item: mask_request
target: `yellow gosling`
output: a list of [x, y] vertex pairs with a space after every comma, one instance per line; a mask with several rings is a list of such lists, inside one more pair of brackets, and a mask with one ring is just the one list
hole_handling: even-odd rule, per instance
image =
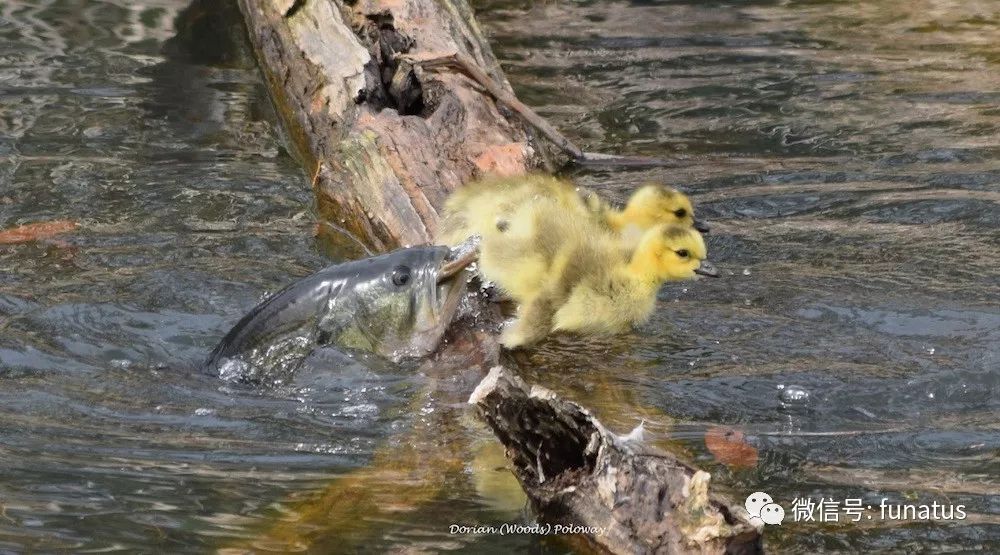
[[603, 243], [614, 244], [611, 234], [586, 219], [565, 217], [558, 202], [549, 198], [540, 198], [525, 203], [497, 225], [484, 229], [480, 246], [479, 264], [480, 272], [485, 280], [494, 282], [502, 292], [520, 304], [535, 296], [546, 284], [557, 256], [568, 249], [573, 249], [588, 242], [588, 235]]
[[636, 246], [644, 231], [655, 225], [672, 224], [692, 227], [706, 233], [709, 227], [695, 218], [693, 206], [687, 195], [659, 184], [647, 184], [633, 193], [624, 209], [617, 209], [593, 191], [578, 187], [567, 181], [540, 174], [517, 177], [494, 177], [471, 183], [452, 194], [446, 202], [441, 228], [435, 240], [440, 243], [454, 245], [475, 234], [484, 235], [507, 219], [524, 204], [543, 199], [554, 201], [561, 211], [561, 217], [587, 219], [618, 234], [623, 247], [630, 250]]
[[602, 213], [606, 225], [621, 236], [623, 244], [632, 249], [637, 245], [644, 231], [654, 226], [662, 224], [671, 224], [694, 228], [703, 233], [710, 231], [709, 226], [695, 217], [694, 207], [687, 195], [676, 190], [660, 184], [650, 183], [636, 190], [630, 197], [624, 209], [618, 210], [610, 207]]
[[699, 274], [713, 276], [717, 273], [706, 259], [707, 251], [700, 233], [689, 227], [661, 224], [646, 230], [632, 254], [622, 249], [616, 236], [591, 221], [561, 217], [557, 203], [547, 198], [526, 203], [500, 226], [484, 234], [480, 257], [481, 273], [520, 305], [517, 320], [506, 329], [500, 341], [509, 348], [531, 344], [555, 330], [589, 334], [610, 334], [620, 332], [645, 321], [653, 310], [658, 289], [666, 281], [693, 279]]
[[598, 266], [601, 271], [585, 273], [571, 290], [569, 297], [555, 314], [552, 331], [569, 331], [588, 334], [608, 334], [619, 333], [648, 320], [655, 306], [657, 292], [664, 282], [696, 279], [700, 274], [717, 278], [717, 271], [707, 260], [707, 251], [702, 236], [694, 229], [677, 226], [660, 225], [647, 231], [627, 264], [602, 262]]
[[456, 245], [473, 235], [488, 233], [524, 204], [534, 200], [543, 199], [554, 202], [561, 212], [579, 217], [593, 217], [593, 213], [605, 205], [595, 194], [587, 190], [575, 187], [572, 183], [543, 174], [531, 174], [526, 176], [508, 177], [493, 177], [470, 183], [452, 193], [445, 203], [441, 227], [435, 239], [439, 244]]

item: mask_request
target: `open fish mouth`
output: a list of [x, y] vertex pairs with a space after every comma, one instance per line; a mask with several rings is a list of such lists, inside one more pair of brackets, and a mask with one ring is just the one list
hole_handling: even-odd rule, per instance
[[[258, 304], [227, 333], [205, 361], [205, 368], [214, 373], [232, 374], [233, 379], [264, 380], [291, 374], [302, 360], [317, 348], [335, 348], [368, 351], [398, 362], [405, 358], [423, 357], [435, 352], [456, 315], [460, 303], [468, 289], [465, 269], [478, 257], [475, 247], [452, 250], [444, 246], [422, 246], [398, 250], [387, 254], [330, 266], [287, 286]], [[233, 372], [223, 371], [235, 362], [240, 364]]]
[[452, 278], [478, 259], [478, 253], [475, 251], [466, 252], [458, 251], [452, 251], [453, 256], [449, 256], [439, 268], [437, 278], [437, 283], [440, 284]]
[[438, 282], [446, 281], [466, 268], [478, 259], [479, 253], [479, 246], [481, 239], [478, 235], [474, 235], [452, 248], [446, 256], [438, 271]]
[[438, 260], [424, 267], [423, 276], [417, 278], [424, 284], [414, 288], [412, 302], [415, 306], [410, 329], [394, 337], [384, 337], [381, 350], [383, 356], [397, 362], [403, 359], [425, 357], [436, 351], [442, 338], [455, 317], [461, 300], [467, 291], [467, 277], [466, 268], [479, 257], [476, 248], [464, 248], [460, 246], [450, 250], [445, 247], [435, 247], [427, 253]]

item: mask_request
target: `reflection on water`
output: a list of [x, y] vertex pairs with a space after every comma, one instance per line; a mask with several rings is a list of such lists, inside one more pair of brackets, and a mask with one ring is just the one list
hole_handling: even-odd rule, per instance
[[[673, 157], [672, 169], [596, 169], [574, 176], [620, 200], [645, 179], [663, 180], [688, 190], [713, 227], [708, 246], [725, 279], [666, 287], [655, 318], [638, 333], [592, 341], [559, 337], [524, 357], [522, 373], [593, 407], [603, 419], [624, 431], [646, 417], [648, 430], [712, 470], [735, 497], [762, 489], [787, 506], [798, 496], [965, 503], [971, 518], [959, 525], [792, 525], [768, 532], [771, 544], [792, 551], [918, 549], [927, 543], [972, 550], [1000, 541], [1000, 352], [1000, 161], [1000, 10], [992, 0], [868, 2], [480, 2], [478, 12], [519, 94], [588, 150]], [[414, 419], [434, 423], [462, 412], [452, 407], [409, 409], [431, 377], [362, 362], [343, 361], [334, 376], [309, 376], [282, 390], [263, 390], [220, 383], [193, 368], [234, 321], [268, 291], [350, 252], [325, 250], [314, 244], [310, 193], [300, 169], [286, 154], [257, 72], [239, 56], [213, 59], [174, 43], [162, 53], [182, 1], [40, 0], [0, 4], [0, 230], [38, 221], [79, 221], [75, 231], [37, 242], [0, 246], [0, 551], [133, 549], [199, 552], [255, 536], [285, 514], [293, 498], [377, 457], [376, 449]], [[444, 472], [442, 490], [371, 524], [383, 530], [372, 549], [420, 542], [430, 550], [561, 551], [533, 537], [459, 537], [447, 535], [447, 525], [503, 522], [523, 518], [471, 467], [493, 465], [481, 454]], [[703, 444], [704, 430], [716, 424], [739, 426], [761, 454], [755, 469], [731, 470], [716, 463]], [[789, 403], [786, 391], [794, 385], [810, 393], [807, 403]], [[469, 424], [452, 424], [458, 434], [479, 435]]]
[[[480, 13], [520, 94], [588, 149], [675, 157], [678, 166], [665, 170], [577, 172], [579, 180], [619, 198], [647, 179], [665, 180], [691, 192], [701, 212], [714, 226], [708, 240], [711, 257], [731, 274], [724, 279], [665, 287], [657, 314], [638, 336], [600, 347], [567, 340], [552, 342], [531, 357], [536, 378], [592, 405], [625, 428], [654, 407], [678, 420], [667, 433], [701, 464], [715, 464], [703, 441], [705, 428], [720, 423], [741, 427], [762, 456], [753, 471], [716, 468], [735, 496], [762, 489], [788, 507], [794, 497], [935, 500], [966, 504], [974, 515], [961, 525], [793, 525], [769, 533], [771, 545], [795, 551], [909, 549], [928, 541], [967, 549], [1000, 540], [1000, 428], [1000, 310], [1000, 10], [995, 2], [680, 2], [491, 3]], [[810, 393], [807, 403], [787, 403], [791, 386]]]

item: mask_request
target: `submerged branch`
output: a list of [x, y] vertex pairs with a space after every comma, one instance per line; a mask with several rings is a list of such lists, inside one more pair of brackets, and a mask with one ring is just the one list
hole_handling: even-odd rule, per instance
[[760, 532], [751, 524], [743, 508], [708, 491], [710, 476], [677, 460], [667, 453], [644, 447], [637, 438], [615, 436], [594, 417], [577, 404], [560, 399], [544, 388], [529, 385], [498, 365], [480, 384], [470, 398], [507, 449], [515, 474], [544, 522], [584, 528], [590, 542], [613, 553], [761, 553]]

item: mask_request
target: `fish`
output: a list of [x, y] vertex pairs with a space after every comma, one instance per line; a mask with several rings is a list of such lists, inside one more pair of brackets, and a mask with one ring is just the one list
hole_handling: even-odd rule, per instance
[[280, 383], [292, 376], [299, 365], [317, 349], [328, 348], [353, 352], [373, 353], [394, 362], [427, 356], [435, 351], [455, 315], [469, 279], [465, 269], [475, 258], [475, 252], [465, 247], [422, 246], [400, 249], [386, 254], [329, 266], [295, 282], [265, 299], [242, 318], [221, 340], [204, 363], [205, 370], [229, 381]]

